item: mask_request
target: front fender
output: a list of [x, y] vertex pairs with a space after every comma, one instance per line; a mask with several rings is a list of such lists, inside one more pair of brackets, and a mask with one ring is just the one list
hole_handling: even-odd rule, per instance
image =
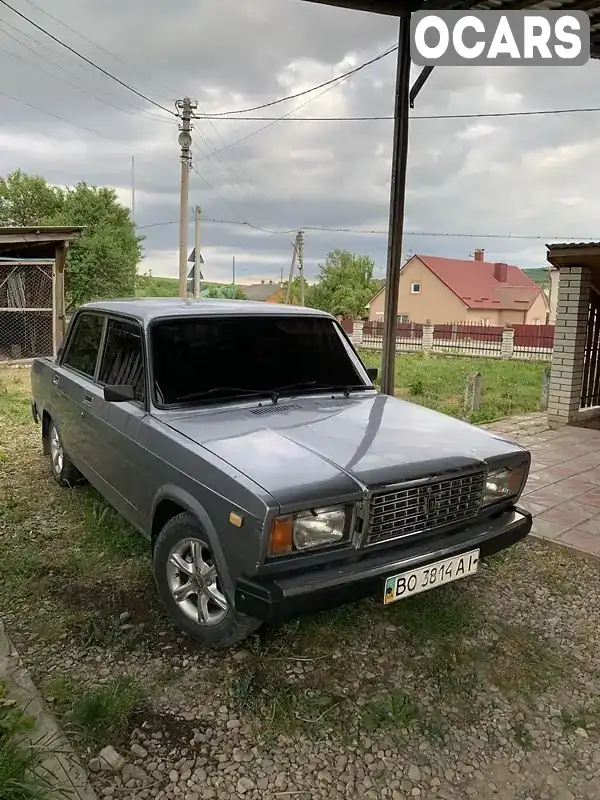
[[233, 597], [234, 593], [234, 586], [220, 540], [208, 513], [199, 501], [182, 488], [174, 485], [165, 485], [159, 489], [155, 496], [152, 506], [151, 520], [154, 520], [156, 509], [162, 500], [171, 500], [197, 519], [206, 534], [211, 550], [216, 562], [223, 588], [228, 596]]

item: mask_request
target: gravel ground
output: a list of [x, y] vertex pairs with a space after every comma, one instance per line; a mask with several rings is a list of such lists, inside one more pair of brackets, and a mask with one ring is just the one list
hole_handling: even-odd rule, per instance
[[261, 632], [242, 647], [226, 653], [208, 651], [182, 638], [163, 615], [156, 601], [146, 547], [88, 487], [65, 491], [55, 485], [40, 451], [39, 432], [28, 419], [25, 371], [2, 371], [0, 377], [0, 608], [10, 636], [88, 767], [98, 796], [130, 799], [311, 798], [502, 798], [508, 800], [563, 800], [600, 798], [600, 563], [532, 540], [489, 561], [478, 576], [386, 608], [373, 600]]

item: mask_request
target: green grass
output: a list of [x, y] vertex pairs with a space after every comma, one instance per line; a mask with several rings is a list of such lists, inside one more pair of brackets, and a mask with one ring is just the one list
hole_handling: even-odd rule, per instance
[[144, 701], [144, 691], [133, 681], [125, 679], [115, 680], [104, 686], [90, 690], [85, 690], [74, 681], [67, 678], [61, 678], [47, 685], [45, 695], [53, 698], [53, 705], [70, 732], [86, 744], [99, 748], [122, 741], [131, 726], [135, 713]]
[[[492, 359], [480, 357], [430, 356], [422, 353], [396, 355], [395, 382], [397, 396], [459, 418], [464, 418], [464, 393], [468, 375], [477, 371], [482, 375], [482, 406], [469, 418], [472, 423], [483, 423], [518, 414], [539, 411], [543, 374], [546, 365], [539, 363]], [[380, 366], [380, 352], [363, 349], [360, 354], [366, 366]]]
[[37, 772], [37, 768], [43, 756], [43, 752], [27, 743], [26, 736], [34, 728], [34, 720], [25, 714], [13, 701], [9, 700], [4, 684], [0, 681], [0, 800], [53, 800], [58, 797], [58, 791], [53, 789], [46, 779]]
[[479, 618], [475, 602], [471, 597], [464, 586], [446, 585], [434, 591], [408, 598], [392, 605], [388, 609], [390, 620], [401, 626], [404, 631], [413, 637], [433, 639], [442, 639], [474, 630]]

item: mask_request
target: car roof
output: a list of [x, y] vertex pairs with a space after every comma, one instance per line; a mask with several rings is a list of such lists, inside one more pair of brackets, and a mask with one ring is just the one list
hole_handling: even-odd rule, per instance
[[257, 302], [242, 300], [212, 299], [191, 299], [150, 297], [148, 298], [130, 298], [91, 302], [79, 307], [78, 311], [91, 310], [134, 317], [147, 324], [156, 319], [177, 317], [238, 315], [243, 316], [298, 316], [334, 318], [326, 312], [310, 308], [263, 302]]

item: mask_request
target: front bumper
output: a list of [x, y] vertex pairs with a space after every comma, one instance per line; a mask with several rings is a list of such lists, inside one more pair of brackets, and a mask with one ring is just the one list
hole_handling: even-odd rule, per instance
[[520, 509], [512, 509], [497, 517], [486, 520], [434, 541], [415, 541], [410, 547], [404, 546], [365, 555], [360, 560], [299, 573], [277, 577], [245, 579], [238, 580], [235, 593], [235, 606], [238, 611], [264, 621], [278, 620], [319, 611], [380, 593], [382, 598], [384, 582], [386, 577], [474, 549], [479, 548], [481, 557], [486, 557], [513, 545], [527, 536], [532, 528], [532, 515]]

